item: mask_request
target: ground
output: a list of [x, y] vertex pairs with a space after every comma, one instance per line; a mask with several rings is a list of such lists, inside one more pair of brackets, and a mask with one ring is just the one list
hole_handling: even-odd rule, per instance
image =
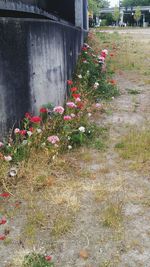
[[[33, 194], [34, 188], [22, 191], [22, 182], [17, 190], [17, 195], [9, 202], [10, 208], [6, 208], [8, 214], [11, 218], [16, 214], [8, 229], [11, 233], [5, 245], [0, 244], [0, 267], [13, 266], [21, 267], [20, 260], [22, 256], [35, 247], [39, 251], [45, 250], [54, 257], [55, 267], [62, 267], [150, 267], [150, 223], [150, 178], [149, 174], [150, 153], [148, 149], [150, 140], [150, 70], [150, 30], [119, 30], [120, 37], [115, 33], [108, 33], [116, 35], [120, 49], [117, 60], [113, 62], [116, 80], [120, 90], [120, 96], [105, 104], [105, 112], [90, 120], [95, 120], [97, 124], [108, 130], [109, 136], [106, 141], [105, 148], [101, 149], [88, 148], [84, 147], [77, 151], [72, 152], [59, 159], [57, 168], [50, 166], [49, 187], [40, 192], [40, 181], [38, 191]], [[12, 211], [11, 206], [12, 202], [16, 204], [16, 209]], [[42, 164], [39, 160], [39, 170]], [[15, 202], [21, 199], [21, 203]], [[18, 212], [18, 205], [21, 206]], [[35, 226], [39, 227], [38, 232]]]

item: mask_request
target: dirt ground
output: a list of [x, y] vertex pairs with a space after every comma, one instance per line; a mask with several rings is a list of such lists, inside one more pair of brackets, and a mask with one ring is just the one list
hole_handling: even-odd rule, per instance
[[[119, 152], [116, 148], [116, 144], [121, 143], [123, 138], [133, 129], [147, 129], [150, 124], [150, 85], [142, 74], [137, 71], [124, 70], [115, 74], [115, 78], [120, 89], [121, 95], [111, 101], [106, 108], [107, 112], [97, 118], [97, 124], [109, 128], [109, 139], [107, 143], [107, 147], [103, 152], [97, 150], [84, 148], [80, 149], [74, 160], [78, 164], [79, 168], [84, 170], [84, 176], [76, 178], [76, 183], [69, 195], [73, 208], [77, 210], [72, 217], [72, 224], [64, 234], [56, 237], [49, 237], [48, 232], [43, 230], [42, 241], [39, 237], [37, 247], [41, 250], [46, 247], [49, 254], [53, 255], [56, 267], [150, 267], [150, 175], [148, 171], [131, 168], [132, 160], [122, 158]], [[10, 266], [14, 267], [19, 266], [19, 255], [24, 255], [28, 250], [27, 246], [19, 239], [17, 241], [3, 245], [0, 243], [0, 267]], [[150, 68], [150, 29], [141, 29], [139, 30], [131, 30], [119, 31], [119, 34], [131, 36], [136, 41], [141, 42], [141, 51], [145, 51], [145, 44], [149, 46], [149, 50], [146, 50], [148, 62], [144, 69]], [[19, 213], [16, 217], [15, 222], [12, 222], [12, 236], [19, 236], [20, 230], [25, 218]], [[13, 265], [7, 263], [13, 258], [15, 258]], [[74, 177], [74, 170], [69, 176]], [[138, 94], [132, 94], [131, 89]], [[150, 77], [145, 77], [148, 81]], [[26, 204], [23, 204], [23, 210]], [[63, 220], [60, 224], [64, 224]], [[63, 212], [65, 216], [65, 210]]]

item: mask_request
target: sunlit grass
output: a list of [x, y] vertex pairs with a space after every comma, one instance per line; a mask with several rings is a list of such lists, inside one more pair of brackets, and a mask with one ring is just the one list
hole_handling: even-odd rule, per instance
[[117, 148], [121, 157], [125, 159], [133, 160], [132, 167], [137, 170], [142, 170], [147, 171], [149, 170], [150, 162], [150, 130], [148, 129], [141, 131], [137, 129], [134, 129], [130, 131], [128, 135], [127, 135], [122, 139], [120, 143], [116, 144], [116, 148]]

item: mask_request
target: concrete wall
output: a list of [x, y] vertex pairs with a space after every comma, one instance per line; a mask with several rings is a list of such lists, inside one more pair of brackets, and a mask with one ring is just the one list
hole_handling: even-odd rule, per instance
[[0, 20], [0, 104], [0, 134], [2, 135], [7, 131], [8, 127], [12, 127], [13, 123], [19, 120], [24, 116], [25, 112], [31, 111], [36, 113], [39, 108], [44, 104], [50, 103], [55, 104], [63, 104], [64, 98], [66, 94], [66, 80], [70, 78], [75, 66], [76, 61], [86, 32], [71, 26], [64, 25], [60, 23], [47, 20], [24, 19], [2, 18]]

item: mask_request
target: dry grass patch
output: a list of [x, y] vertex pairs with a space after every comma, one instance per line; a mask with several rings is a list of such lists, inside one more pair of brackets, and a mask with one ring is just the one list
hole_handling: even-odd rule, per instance
[[113, 203], [114, 202], [110, 203], [106, 207], [103, 213], [102, 218], [103, 225], [107, 227], [111, 227], [116, 228], [120, 227], [123, 221], [123, 206], [122, 202], [117, 202]]
[[131, 167], [136, 170], [143, 170], [144, 172], [148, 172], [150, 169], [150, 130], [148, 129], [143, 130], [139, 131], [138, 129], [134, 129], [130, 131], [128, 135], [124, 137], [120, 143], [116, 144], [116, 148], [118, 149], [120, 156], [124, 159], [129, 159], [133, 160]]
[[74, 220], [73, 216], [69, 215], [71, 216], [63, 215], [59, 215], [61, 216], [58, 216], [54, 222], [52, 229], [52, 233], [51, 231], [52, 235], [56, 238], [58, 238], [62, 235], [70, 231], [73, 225]]

